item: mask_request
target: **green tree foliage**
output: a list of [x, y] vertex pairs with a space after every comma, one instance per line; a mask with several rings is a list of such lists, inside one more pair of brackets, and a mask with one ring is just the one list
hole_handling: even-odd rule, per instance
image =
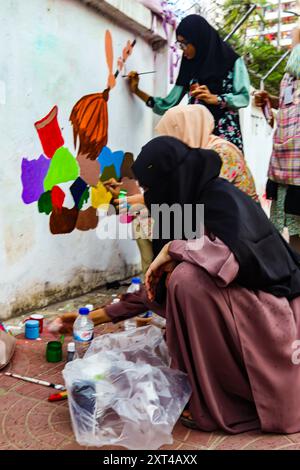
[[[284, 48], [278, 49], [267, 38], [255, 39], [251, 39], [247, 38], [247, 30], [254, 27], [259, 30], [259, 24], [260, 22], [263, 26], [265, 22], [262, 14], [256, 10], [229, 41], [240, 55], [244, 56], [248, 69], [252, 84], [255, 88], [259, 88], [260, 84], [260, 80], [271, 68], [285, 52]], [[224, 37], [229, 33], [248, 10], [252, 4], [263, 6], [266, 4], [266, 0], [258, 0], [254, 1], [246, 0], [226, 0], [222, 6], [223, 13], [221, 22], [217, 26], [222, 37]], [[286, 59], [278, 67], [268, 78], [265, 83], [265, 88], [273, 94], [278, 95], [280, 82], [283, 76], [286, 63]]]
[[[266, 0], [225, 0], [222, 6], [223, 13], [223, 17], [222, 22], [220, 26], [224, 35], [230, 33], [238, 22], [247, 12], [254, 3], [258, 6], [263, 6], [266, 4]], [[255, 14], [260, 22], [264, 23], [264, 19], [262, 14], [257, 9], [240, 28], [238, 33], [243, 37], [250, 25], [254, 25], [256, 23]]]
[[[278, 49], [267, 40], [263, 39], [264, 40], [251, 40], [244, 46], [243, 50], [247, 63], [252, 85], [256, 88], [259, 88], [260, 81], [260, 77], [265, 75], [284, 53], [286, 51], [282, 49]], [[267, 79], [265, 83], [265, 88], [271, 93], [278, 96], [280, 83], [283, 76], [286, 65], [287, 59], [286, 59], [277, 67]], [[247, 57], [249, 57], [248, 62]]]

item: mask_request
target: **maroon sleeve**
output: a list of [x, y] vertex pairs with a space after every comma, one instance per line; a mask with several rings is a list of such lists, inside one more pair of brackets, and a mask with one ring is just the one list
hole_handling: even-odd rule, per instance
[[205, 270], [216, 279], [217, 284], [220, 286], [225, 286], [231, 283], [237, 276], [239, 269], [238, 263], [234, 255], [230, 250], [220, 239], [216, 238], [212, 239], [205, 235], [205, 236], [198, 240], [188, 241], [176, 240], [171, 243], [168, 252], [173, 259], [188, 262], [197, 265]]
[[146, 291], [144, 286], [141, 286], [140, 292], [132, 293], [127, 293], [122, 295], [121, 300], [117, 303], [113, 304], [109, 304], [104, 307], [107, 314], [111, 319], [113, 323], [116, 323], [136, 316], [146, 312], [150, 310], [164, 317], [164, 308], [156, 303], [150, 302], [147, 296]]

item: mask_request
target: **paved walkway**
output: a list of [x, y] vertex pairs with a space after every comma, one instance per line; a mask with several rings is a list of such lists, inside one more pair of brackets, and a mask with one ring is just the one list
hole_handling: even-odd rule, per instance
[[[28, 383], [9, 377], [0, 374], [0, 450], [16, 450], [20, 449], [43, 450], [66, 449], [87, 449], [76, 443], [72, 430], [67, 401], [50, 403], [46, 400], [53, 390], [46, 387]], [[208, 433], [189, 430], [178, 423], [174, 429], [173, 435], [174, 441], [171, 446], [165, 446], [161, 449], [199, 450], [212, 449], [218, 450], [241, 449], [249, 450], [270, 449], [300, 450], [300, 434], [288, 435], [264, 435], [259, 432], [250, 432], [233, 436], [227, 435], [221, 432]], [[50, 334], [44, 333], [41, 341], [31, 341], [25, 340], [23, 335], [19, 335], [16, 350], [12, 363], [5, 370], [31, 377], [36, 377], [57, 383], [63, 383], [61, 372], [64, 367], [65, 363], [53, 364], [47, 363], [45, 359], [46, 342], [54, 338]], [[50, 317], [59, 312], [72, 310], [87, 303], [99, 305], [107, 301], [115, 291], [100, 290], [85, 296], [44, 309], [38, 311]], [[107, 324], [97, 327], [97, 334], [101, 334], [111, 332], [123, 327], [120, 325]], [[7, 321], [6, 324], [19, 324], [20, 318], [13, 321]], [[64, 348], [64, 357], [66, 357], [66, 344], [71, 338], [66, 337]], [[117, 448], [112, 446], [104, 449], [112, 450]]]

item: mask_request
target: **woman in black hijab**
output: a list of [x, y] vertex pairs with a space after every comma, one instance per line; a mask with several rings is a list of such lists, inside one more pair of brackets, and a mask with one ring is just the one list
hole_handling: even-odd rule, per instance
[[[298, 255], [291, 250], [260, 208], [251, 198], [226, 181], [218, 177], [221, 166], [220, 156], [211, 150], [192, 149], [173, 137], [158, 137], [145, 145], [133, 166], [133, 172], [145, 190], [145, 202], [155, 219], [156, 231], [160, 237], [153, 240], [155, 256], [146, 276], [146, 288], [134, 294], [125, 294], [120, 302], [91, 312], [95, 324], [112, 321], [116, 323], [151, 310], [166, 318], [166, 338], [173, 368], [187, 372], [192, 389], [192, 396], [182, 418], [183, 424], [206, 431], [221, 429], [232, 434], [259, 429], [268, 432], [295, 433], [300, 431], [300, 410], [299, 405], [300, 383], [299, 353], [300, 325], [300, 276]], [[182, 208], [189, 203], [192, 230], [196, 229], [198, 204], [204, 204], [204, 218], [205, 234], [201, 239], [187, 240], [186, 232], [175, 239], [183, 223], [176, 218], [166, 239], [162, 238], [153, 204], [177, 205]], [[163, 275], [167, 284], [164, 301], [160, 305], [154, 300]], [[68, 318], [60, 320], [66, 327]]]
[[228, 44], [223, 41], [216, 30], [200, 15], [189, 15], [181, 21], [176, 31], [177, 43], [183, 51], [183, 55], [180, 69], [176, 84], [166, 98], [151, 97], [139, 89], [139, 78], [137, 72], [130, 72], [129, 77], [131, 91], [145, 101], [148, 106], [152, 107], [154, 112], [161, 115], [166, 111], [180, 102], [184, 95], [188, 93], [190, 103], [200, 103], [206, 106], [214, 116], [216, 126], [214, 133], [235, 144], [243, 151], [242, 137], [240, 129], [238, 110], [248, 105], [250, 97], [249, 92], [250, 85], [248, 73], [243, 60], [234, 51]]
[[[158, 137], [145, 145], [132, 168], [136, 178], [145, 189], [145, 204], [159, 223], [153, 204], [179, 205], [183, 210], [189, 203], [192, 208], [192, 225], [194, 229], [197, 204], [204, 204], [204, 218], [205, 234], [200, 245], [198, 240], [185, 240], [185, 234], [179, 240], [154, 240], [154, 251], [160, 251], [148, 270], [145, 281], [149, 301], [154, 301], [158, 283], [165, 272], [168, 276], [168, 281], [165, 307], [166, 323], [166, 336], [173, 367], [187, 372], [193, 391], [189, 406], [182, 420], [185, 425], [207, 431], [222, 429], [233, 434], [260, 428], [264, 431], [288, 433], [300, 432], [300, 410], [298, 405], [300, 389], [300, 370], [294, 350], [300, 337], [300, 280], [299, 257], [288, 245], [268, 219], [263, 211], [251, 198], [223, 179], [218, 177], [221, 165], [220, 157], [213, 151], [190, 148], [176, 139], [169, 137]], [[170, 239], [178, 229], [175, 219]]]
[[[220, 157], [214, 151], [199, 149], [192, 149], [174, 137], [157, 137], [144, 146], [132, 168], [136, 178], [141, 186], [147, 188], [144, 197], [145, 203], [151, 213], [152, 204], [178, 204], [183, 210], [185, 204], [190, 204], [195, 212], [196, 204], [204, 204], [205, 216], [204, 224], [207, 231], [217, 237], [229, 247], [239, 262], [238, 282], [244, 287], [263, 290], [279, 297], [284, 296], [290, 300], [300, 294], [300, 256], [294, 252], [269, 220], [263, 210], [247, 195], [222, 178], [218, 178], [222, 163]], [[169, 240], [163, 240], [160, 235], [160, 231], [156, 228], [157, 238], [153, 240], [153, 247], [154, 255], [158, 254], [160, 250]], [[193, 212], [191, 233], [194, 229], [196, 216]], [[174, 225], [171, 230], [174, 234], [177, 229]], [[154, 219], [155, 225], [160, 221]], [[171, 234], [170, 239], [174, 239]]]

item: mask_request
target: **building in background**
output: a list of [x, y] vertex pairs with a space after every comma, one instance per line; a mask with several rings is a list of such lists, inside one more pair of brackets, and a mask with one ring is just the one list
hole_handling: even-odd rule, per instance
[[261, 13], [264, 19], [264, 21], [256, 14], [248, 31], [248, 38], [261, 39], [265, 38], [271, 41], [275, 45], [279, 47], [285, 47], [290, 45], [291, 41], [291, 33], [297, 23], [298, 17], [294, 14], [298, 12], [296, 1], [284, 0], [279, 1], [277, 0], [268, 0], [265, 6], [258, 6], [257, 11]]
[[201, 0], [197, 1], [191, 0], [168, 0], [169, 7], [171, 7], [178, 18], [182, 18], [190, 14], [199, 14], [206, 18], [211, 24], [215, 26], [218, 20], [218, 16], [222, 15], [222, 9], [219, 7], [223, 4], [223, 0]]
[[[295, 13], [300, 14], [299, 3], [295, 0], [267, 0], [264, 6], [257, 6], [257, 15], [253, 15], [249, 20], [250, 26], [247, 35], [248, 39], [261, 39], [265, 38], [269, 40], [275, 45], [279, 47], [284, 47], [290, 45], [291, 36], [291, 32], [296, 25], [298, 18]], [[188, 14], [197, 13], [203, 16], [215, 27], [224, 23], [224, 11], [223, 6], [226, 0], [201, 0], [197, 1], [189, 0], [168, 0], [168, 4], [180, 19]], [[262, 16], [264, 19], [262, 22]]]
[[209, 23], [215, 27], [217, 27], [218, 24], [222, 22], [223, 15], [223, 11], [222, 6], [224, 2], [224, 0], [202, 0], [201, 4], [202, 10], [202, 14], [209, 22]]

